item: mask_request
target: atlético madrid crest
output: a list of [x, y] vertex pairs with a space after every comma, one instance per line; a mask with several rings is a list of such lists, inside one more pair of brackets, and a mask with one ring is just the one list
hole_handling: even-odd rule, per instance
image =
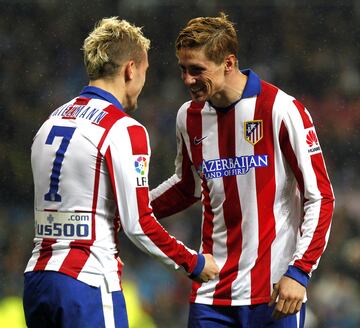
[[244, 124], [244, 134], [245, 140], [254, 145], [258, 142], [263, 138], [263, 121], [261, 120], [254, 120], [250, 121], [245, 121]]

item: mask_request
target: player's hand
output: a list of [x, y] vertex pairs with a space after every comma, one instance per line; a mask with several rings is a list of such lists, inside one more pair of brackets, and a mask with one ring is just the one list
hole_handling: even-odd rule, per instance
[[296, 314], [300, 310], [305, 296], [306, 288], [295, 280], [287, 276], [283, 276], [277, 284], [275, 284], [274, 289], [271, 296], [271, 300], [268, 305], [271, 307], [276, 304], [272, 315], [274, 319], [280, 319], [288, 315]]
[[207, 282], [216, 278], [216, 277], [219, 273], [219, 269], [212, 255], [210, 254], [203, 254], [205, 258], [205, 265], [201, 274], [194, 280], [200, 283]]

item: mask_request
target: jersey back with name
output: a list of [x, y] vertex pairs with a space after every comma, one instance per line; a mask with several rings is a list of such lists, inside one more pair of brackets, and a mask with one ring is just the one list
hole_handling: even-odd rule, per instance
[[31, 158], [35, 190], [35, 245], [32, 256], [25, 271], [51, 270], [66, 274], [97, 288], [105, 280], [109, 291], [121, 290], [120, 280], [122, 265], [117, 254], [117, 237], [120, 226], [129, 239], [138, 247], [173, 269], [192, 273], [198, 262], [198, 254], [170, 235], [157, 221], [150, 206], [148, 183], [148, 174], [151, 151], [146, 128], [111, 103], [104, 100], [87, 98], [80, 96], [55, 110], [38, 131], [33, 141]]

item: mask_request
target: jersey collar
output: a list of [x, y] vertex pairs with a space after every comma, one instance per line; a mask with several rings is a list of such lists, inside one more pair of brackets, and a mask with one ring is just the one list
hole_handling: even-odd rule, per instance
[[80, 96], [87, 98], [104, 100], [111, 103], [119, 109], [123, 111], [125, 111], [124, 110], [120, 102], [110, 93], [98, 87], [92, 86], [85, 86], [82, 90], [80, 94]]
[[247, 82], [243, 91], [241, 99], [250, 98], [259, 94], [260, 94], [261, 90], [261, 86], [260, 79], [257, 74], [256, 74], [250, 69], [245, 69], [240, 72], [248, 76]]
[[236, 100], [235, 102], [224, 108], [215, 106], [210, 102], [212, 101], [208, 101], [210, 105], [218, 111], [221, 112], [227, 112], [234, 107], [237, 103], [243, 99], [248, 98], [250, 98], [259, 94], [261, 90], [261, 85], [260, 78], [250, 69], [241, 70], [241, 74], [242, 73], [248, 77], [247, 81], [240, 99]]

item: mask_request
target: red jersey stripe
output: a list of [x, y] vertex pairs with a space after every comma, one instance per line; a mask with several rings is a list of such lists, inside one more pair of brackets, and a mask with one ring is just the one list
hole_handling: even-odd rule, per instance
[[[227, 231], [227, 238], [226, 242], [227, 250], [227, 259], [219, 274], [219, 281], [215, 288], [213, 305], [220, 305], [217, 300], [221, 301], [221, 305], [231, 305], [231, 287], [238, 274], [238, 264], [242, 250], [242, 232], [241, 228], [242, 216], [236, 176], [225, 176], [222, 178], [223, 182], [225, 195], [225, 200], [223, 204], [223, 211], [224, 219]], [[232, 109], [225, 113], [217, 112], [218, 126], [218, 136], [219, 152], [220, 158], [224, 158], [228, 157], [233, 158], [236, 156], [235, 117], [235, 109]], [[227, 131], [226, 135], [223, 131]]]
[[[202, 143], [196, 143], [195, 140], [197, 139], [201, 139], [203, 134], [202, 119], [201, 113], [205, 103], [199, 103], [191, 102], [190, 106], [187, 110], [186, 121], [187, 131], [189, 131], [189, 138], [190, 150], [193, 164], [196, 169], [201, 169], [200, 167], [203, 160], [202, 147]], [[213, 217], [211, 208], [209, 195], [205, 193], [208, 188], [204, 188], [203, 193], [204, 197], [203, 206], [207, 206], [207, 210], [204, 212], [208, 215], [204, 216], [202, 229], [203, 233], [203, 236], [211, 236], [213, 228]], [[202, 249], [203, 253], [213, 254], [213, 242], [212, 238], [202, 238]], [[191, 294], [190, 301], [194, 301], [196, 297], [197, 291], [202, 285], [194, 281], [192, 285], [192, 290]], [[183, 154], [188, 152], [183, 146]], [[207, 181], [203, 180], [203, 185], [206, 186], [206, 182]]]
[[281, 124], [279, 136], [279, 140], [281, 149], [295, 176], [300, 190], [303, 195], [304, 192], [304, 181], [302, 173], [298, 165], [298, 162], [295, 154], [290, 142], [288, 131], [283, 121]]
[[131, 141], [132, 151], [133, 155], [148, 155], [147, 138], [144, 128], [141, 126], [133, 125], [135, 126], [130, 126], [127, 128], [129, 133], [129, 136]]
[[34, 268], [34, 271], [40, 270], [44, 270], [48, 262], [52, 255], [52, 245], [56, 243], [56, 240], [48, 239], [43, 239], [42, 243], [41, 244], [40, 254], [38, 259]]
[[313, 126], [313, 124], [310, 119], [309, 115], [306, 113], [305, 108], [302, 103], [301, 104], [298, 100], [294, 100], [293, 102], [297, 108], [302, 118], [302, 119], [304, 126], [305, 129], [309, 128]]
[[189, 139], [191, 155], [193, 164], [196, 169], [199, 169], [201, 164], [203, 160], [202, 151], [202, 144], [195, 141], [202, 138], [203, 131], [202, 130], [202, 115], [201, 113], [204, 105], [203, 102], [201, 107], [199, 103], [192, 102], [190, 106], [187, 111], [186, 122], [187, 127], [189, 132]]
[[272, 112], [274, 102], [278, 89], [271, 85], [263, 82], [262, 87], [263, 91], [257, 99], [255, 109], [254, 120], [263, 120], [263, 137], [259, 142], [254, 145], [254, 155], [260, 155], [267, 154], [269, 159], [268, 166], [259, 169], [255, 171], [257, 198], [258, 224], [258, 253], [255, 265], [251, 272], [251, 298], [253, 302], [261, 298], [270, 297], [271, 291], [271, 281], [270, 277], [271, 269], [271, 245], [276, 236], [275, 227], [275, 219], [273, 210], [275, 197], [276, 186], [274, 160], [274, 144], [273, 135]]

